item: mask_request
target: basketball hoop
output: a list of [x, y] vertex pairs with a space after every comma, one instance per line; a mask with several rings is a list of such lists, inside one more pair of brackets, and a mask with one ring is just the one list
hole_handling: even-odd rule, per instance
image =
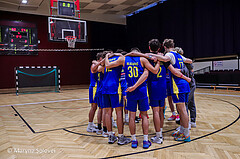
[[68, 47], [71, 48], [75, 48], [75, 43], [77, 38], [74, 36], [68, 36], [65, 38], [68, 43]]

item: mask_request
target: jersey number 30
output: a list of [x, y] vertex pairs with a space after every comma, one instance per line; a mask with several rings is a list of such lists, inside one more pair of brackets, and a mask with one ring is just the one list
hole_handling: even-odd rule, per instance
[[129, 74], [127, 75], [131, 78], [134, 77], [138, 77], [138, 67], [134, 66], [135, 67], [129, 66], [128, 68]]

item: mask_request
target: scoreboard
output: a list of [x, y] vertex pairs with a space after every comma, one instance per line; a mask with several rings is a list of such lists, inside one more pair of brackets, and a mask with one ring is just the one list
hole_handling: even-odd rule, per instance
[[58, 14], [61, 15], [66, 16], [70, 16], [74, 17], [75, 15], [75, 6], [74, 2], [60, 1], [58, 1]]
[[[35, 55], [39, 54], [30, 50], [35, 49], [39, 48], [37, 46], [38, 41], [37, 36], [37, 31], [36, 27], [22, 26], [20, 25], [14, 26], [0, 25], [0, 48], [2, 48], [0, 51], [0, 55]], [[29, 49], [29, 51], [20, 51], [15, 49]], [[11, 50], [4, 51], [4, 49], [9, 49]]]

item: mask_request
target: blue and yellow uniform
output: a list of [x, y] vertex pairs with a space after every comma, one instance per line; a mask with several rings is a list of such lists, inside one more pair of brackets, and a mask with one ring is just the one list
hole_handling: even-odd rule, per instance
[[92, 73], [90, 69], [90, 79], [89, 94], [89, 103], [97, 103], [96, 99], [97, 95], [96, 97], [97, 83], [97, 73]]
[[[102, 87], [102, 91], [103, 97], [102, 96], [103, 102], [103, 107], [106, 108], [110, 107], [115, 108], [120, 106], [119, 103], [119, 97], [118, 93], [119, 81], [121, 74], [122, 66], [118, 66], [110, 69], [105, 68], [104, 73], [103, 83]], [[118, 56], [114, 56], [108, 59], [110, 63], [117, 60], [120, 57]]]
[[96, 99], [97, 103], [100, 108], [103, 108], [102, 95], [102, 83], [104, 75], [102, 72], [98, 72], [97, 75], [98, 73], [97, 87], [97, 91], [96, 95], [97, 93], [97, 98]]
[[[160, 64], [160, 68], [157, 74], [153, 74], [152, 72], [149, 73], [148, 82], [148, 91], [150, 103], [150, 106], [155, 107], [159, 106], [162, 107], [164, 106], [164, 104], [166, 96], [166, 71], [170, 63], [165, 63], [161, 62]], [[156, 64], [152, 61], [149, 62], [154, 66]]]
[[122, 68], [120, 79], [120, 81], [118, 91], [120, 100], [119, 103], [122, 108], [124, 105], [123, 95], [124, 96], [126, 96], [126, 92], [127, 86], [125, 75], [124, 68]]
[[[141, 111], [145, 111], [149, 110], [149, 106], [147, 94], [147, 82], [145, 81], [138, 87], [133, 91], [131, 92], [127, 92], [127, 102], [126, 109], [133, 112], [136, 112], [137, 108], [137, 105], [139, 106], [138, 109]], [[144, 71], [144, 69], [141, 64], [140, 57], [134, 57], [126, 56], [125, 59], [125, 68], [127, 87], [130, 87], [134, 85], [138, 80], [143, 73]]]
[[[187, 81], [172, 74], [171, 73], [172, 84], [172, 88], [173, 96], [172, 94], [173, 102], [176, 103], [183, 103], [188, 102], [188, 95], [190, 91], [190, 89], [189, 85]], [[182, 69], [184, 65], [183, 58], [177, 53], [172, 51], [171, 53], [174, 55], [176, 61], [173, 67], [178, 69]]]

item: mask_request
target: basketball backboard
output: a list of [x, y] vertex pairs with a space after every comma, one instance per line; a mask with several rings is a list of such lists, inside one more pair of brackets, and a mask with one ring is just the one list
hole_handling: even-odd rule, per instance
[[86, 21], [78, 20], [74, 19], [58, 18], [52, 17], [48, 17], [49, 38], [50, 41], [66, 41], [65, 37], [66, 38], [68, 36], [73, 36], [77, 37], [76, 42], [87, 42], [87, 36]]

